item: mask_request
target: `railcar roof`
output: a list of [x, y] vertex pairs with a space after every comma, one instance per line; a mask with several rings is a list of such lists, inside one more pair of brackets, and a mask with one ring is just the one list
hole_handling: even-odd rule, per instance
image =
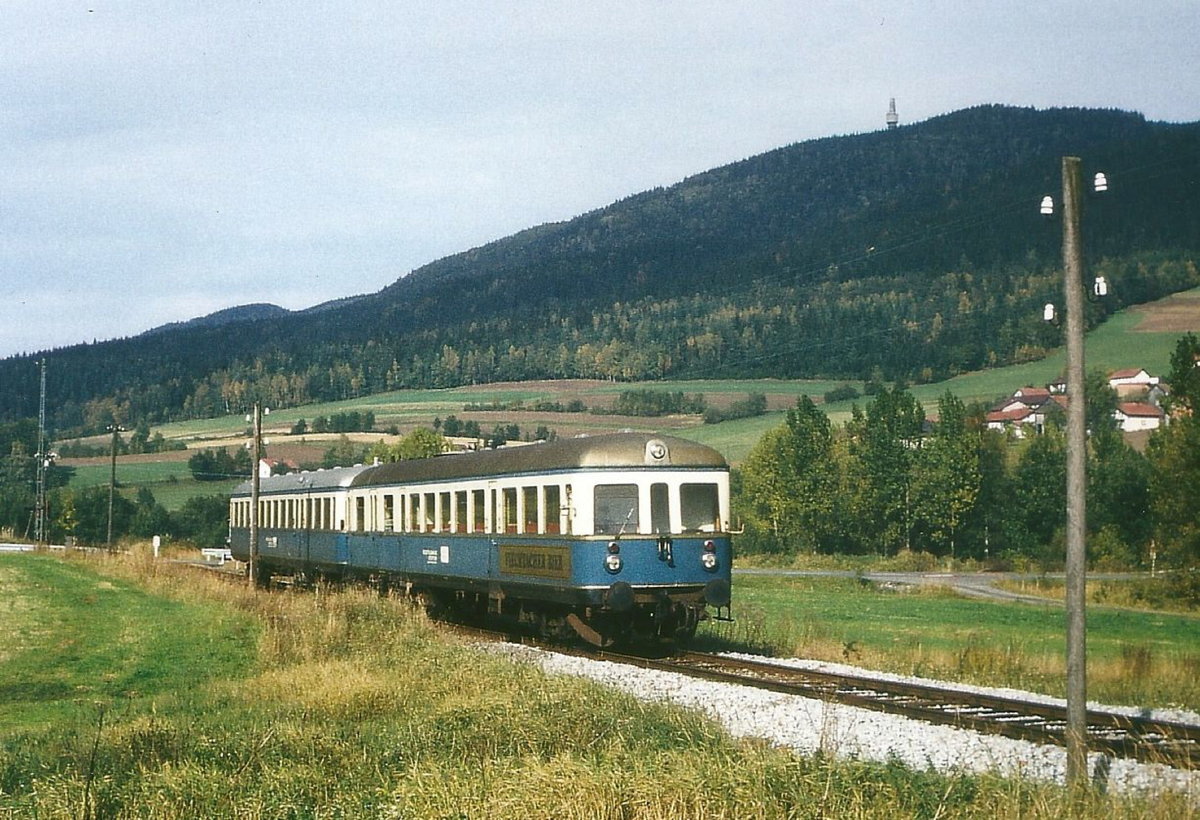
[[728, 465], [721, 454], [708, 446], [677, 437], [642, 433], [618, 433], [574, 438], [476, 452], [439, 456], [434, 458], [381, 464], [367, 469], [353, 478], [351, 486], [368, 486], [457, 479], [478, 476], [494, 476], [594, 468], [666, 467], [675, 468], [726, 469]]
[[[349, 486], [353, 478], [366, 470], [371, 469], [370, 465], [358, 465], [351, 467], [341, 467], [260, 478], [260, 493], [270, 493], [308, 491], [319, 492]], [[251, 481], [247, 480], [238, 485], [233, 492], [234, 496], [247, 495], [251, 494]]]

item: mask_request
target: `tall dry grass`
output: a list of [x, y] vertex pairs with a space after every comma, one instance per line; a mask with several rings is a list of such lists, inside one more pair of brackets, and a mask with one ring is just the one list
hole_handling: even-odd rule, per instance
[[696, 712], [635, 699], [583, 680], [547, 676], [537, 669], [481, 653], [441, 633], [407, 602], [361, 590], [265, 593], [138, 557], [101, 560], [95, 569], [138, 581], [166, 600], [221, 602], [246, 613], [258, 622], [259, 664], [243, 676], [152, 699], [136, 700], [73, 725], [33, 728], [4, 736], [0, 764], [0, 817], [5, 818], [623, 818], [1058, 818], [1088, 816], [1195, 818], [1197, 807], [1176, 794], [1143, 801], [1092, 795], [1080, 803], [1054, 788], [1028, 781], [914, 771], [901, 765], [837, 760], [835, 751], [806, 758], [753, 741], [736, 741]]

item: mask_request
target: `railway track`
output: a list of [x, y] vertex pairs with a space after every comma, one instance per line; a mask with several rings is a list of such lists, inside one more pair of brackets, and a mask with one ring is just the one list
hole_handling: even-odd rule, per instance
[[[920, 720], [1046, 744], [1065, 745], [1066, 707], [936, 686], [790, 667], [773, 663], [691, 652], [665, 658], [652, 658], [601, 651], [579, 651], [581, 655], [722, 682], [764, 689], [897, 714]], [[1088, 709], [1088, 750], [1114, 757], [1123, 757], [1185, 769], [1200, 769], [1200, 725], [1159, 720]]]
[[[792, 667], [764, 660], [745, 659], [688, 651], [665, 657], [626, 654], [579, 645], [553, 644], [525, 636], [460, 624], [446, 624], [452, 630], [466, 637], [497, 641], [516, 641], [551, 651], [675, 673], [713, 681], [751, 687], [896, 714], [936, 724], [948, 725], [1042, 744], [1065, 745], [1066, 707], [933, 685]], [[1112, 757], [1128, 758], [1190, 770], [1200, 769], [1200, 725], [1094, 710], [1087, 710], [1088, 750]]]

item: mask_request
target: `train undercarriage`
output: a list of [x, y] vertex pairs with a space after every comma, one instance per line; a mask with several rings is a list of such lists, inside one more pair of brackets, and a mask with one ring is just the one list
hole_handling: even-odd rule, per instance
[[287, 584], [305, 586], [321, 583], [365, 583], [383, 594], [400, 593], [413, 599], [435, 620], [478, 625], [500, 625], [511, 632], [535, 636], [552, 642], [569, 642], [578, 638], [598, 647], [666, 646], [682, 647], [690, 643], [700, 622], [709, 618], [707, 603], [717, 607], [717, 619], [728, 620], [728, 599], [703, 588], [671, 589], [658, 588], [636, 589], [620, 581], [605, 590], [563, 590], [557, 596], [566, 600], [548, 600], [544, 593], [534, 597], [529, 591], [496, 585], [464, 587], [435, 579], [414, 579], [390, 573], [357, 572], [345, 567], [329, 568], [310, 565], [298, 567], [263, 564], [258, 570], [259, 585]]

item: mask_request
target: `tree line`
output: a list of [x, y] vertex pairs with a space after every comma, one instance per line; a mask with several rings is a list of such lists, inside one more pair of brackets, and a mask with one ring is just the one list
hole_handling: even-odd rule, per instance
[[[1066, 441], [1060, 425], [1049, 423], [1044, 433], [1019, 442], [985, 426], [985, 406], [967, 406], [950, 392], [940, 398], [934, 423], [903, 384], [873, 388], [873, 397], [839, 428], [805, 395], [787, 412], [784, 423], [763, 435], [734, 477], [734, 504], [746, 527], [737, 545], [747, 552], [897, 555], [906, 551], [956, 559], [973, 559], [994, 566], [1058, 566], [1064, 557]], [[1088, 374], [1088, 559], [1099, 567], [1177, 568], [1178, 595], [1200, 600], [1200, 430], [1200, 339], [1189, 333], [1180, 339], [1171, 357], [1171, 423], [1153, 432], [1144, 454], [1128, 446], [1111, 417], [1117, 400], [1102, 373]], [[223, 542], [227, 508], [226, 496], [197, 496], [173, 514], [158, 505], [149, 489], [141, 488], [133, 500], [117, 493], [112, 511], [115, 536], [170, 535], [208, 546]], [[36, 429], [24, 422], [0, 425], [10, 452], [0, 463], [0, 527], [16, 535], [28, 532], [33, 501]], [[102, 543], [107, 533], [108, 488], [103, 485], [73, 492], [64, 487], [69, 473], [56, 468], [48, 473], [53, 537], [71, 536], [88, 543]], [[354, 445], [346, 439], [329, 450], [327, 466], [426, 457], [445, 450], [443, 431], [416, 429], [396, 444]], [[192, 458], [204, 474], [249, 475], [248, 455], [204, 450]]]
[[[749, 551], [895, 555], [904, 551], [1014, 565], [1058, 566], [1065, 556], [1065, 437], [1060, 425], [1050, 424], [1044, 433], [1015, 444], [1002, 432], [986, 429], [983, 406], [968, 407], [950, 392], [939, 399], [937, 421], [928, 427], [922, 408], [902, 384], [881, 390], [862, 408], [855, 406], [846, 425], [837, 429], [807, 396], [801, 397], [782, 425], [762, 436], [740, 471], [736, 501], [747, 526], [740, 547]], [[1170, 373], [1172, 422], [1154, 432], [1144, 455], [1127, 445], [1111, 415], [1117, 398], [1101, 373], [1089, 374], [1086, 390], [1089, 437], [1087, 502], [1089, 559], [1097, 565], [1127, 568], [1157, 566], [1189, 569], [1179, 577], [1200, 602], [1200, 505], [1196, 504], [1200, 471], [1200, 341], [1191, 333], [1177, 343]]]

